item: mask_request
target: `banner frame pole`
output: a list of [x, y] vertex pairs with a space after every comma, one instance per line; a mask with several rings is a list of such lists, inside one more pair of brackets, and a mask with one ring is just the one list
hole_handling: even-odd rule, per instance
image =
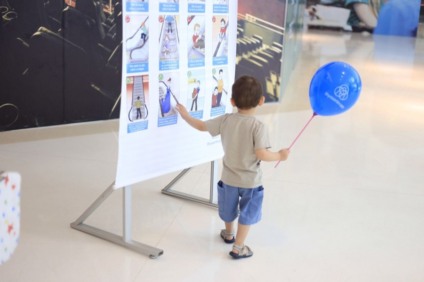
[[216, 194], [217, 189], [218, 175], [217, 173], [218, 169], [218, 162], [215, 160], [211, 162], [210, 177], [210, 186], [209, 199], [205, 198], [196, 196], [186, 193], [173, 190], [172, 189], [175, 183], [179, 181], [191, 168], [184, 169], [181, 173], [176, 176], [170, 183], [163, 188], [161, 192], [166, 195], [175, 197], [191, 201], [212, 207], [217, 208], [217, 192]]
[[160, 249], [132, 240], [132, 187], [122, 187], [123, 191], [123, 235], [119, 235], [91, 226], [84, 223], [84, 222], [107, 198], [116, 190], [113, 182], [84, 212], [79, 218], [70, 224], [70, 227], [77, 230], [121, 246], [146, 256], [153, 259], [157, 258], [162, 255], [164, 251]]

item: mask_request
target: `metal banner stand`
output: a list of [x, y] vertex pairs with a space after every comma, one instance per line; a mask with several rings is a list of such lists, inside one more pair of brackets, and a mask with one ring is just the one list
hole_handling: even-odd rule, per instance
[[[151, 258], [156, 258], [162, 255], [164, 251], [160, 249], [146, 245], [142, 243], [132, 240], [132, 191], [131, 187], [125, 187], [121, 188], [123, 191], [123, 235], [121, 236], [109, 232], [83, 223], [115, 190], [113, 182], [86, 210], [77, 220], [70, 224], [71, 228], [75, 229], [124, 247], [131, 250], [150, 257]], [[195, 196], [185, 193], [171, 190], [172, 186], [190, 170], [190, 168], [184, 170], [176, 177], [164, 188], [162, 189], [162, 193], [168, 195], [188, 200], [214, 207], [217, 207], [216, 191], [217, 187], [218, 177], [216, 172], [218, 171], [217, 161], [212, 161], [211, 164], [210, 189], [209, 199]]]
[[83, 222], [115, 191], [113, 182], [87, 209], [76, 221], [70, 224], [71, 228], [78, 230], [113, 243], [120, 245], [126, 248], [147, 256], [151, 258], [156, 258], [163, 254], [163, 250], [140, 243], [136, 241], [132, 240], [132, 192], [131, 187], [123, 187], [123, 235], [121, 236], [108, 232], [86, 224]]
[[162, 189], [162, 193], [167, 195], [189, 200], [206, 205], [214, 207], [217, 207], [217, 202], [216, 195], [218, 178], [217, 174], [218, 168], [218, 161], [211, 161], [210, 188], [209, 200], [201, 197], [195, 196], [182, 192], [172, 190], [173, 185], [187, 173], [191, 169], [189, 168], [185, 169], [178, 175], [166, 186]]

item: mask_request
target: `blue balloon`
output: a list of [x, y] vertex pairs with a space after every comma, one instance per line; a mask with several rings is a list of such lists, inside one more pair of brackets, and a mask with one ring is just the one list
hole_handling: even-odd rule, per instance
[[357, 71], [353, 67], [346, 63], [342, 62], [331, 62], [319, 68], [313, 77], [310, 84], [309, 93], [310, 103], [315, 114], [325, 116], [336, 115], [344, 112], [351, 108], [355, 104], [359, 97], [361, 90], [361, 79]]

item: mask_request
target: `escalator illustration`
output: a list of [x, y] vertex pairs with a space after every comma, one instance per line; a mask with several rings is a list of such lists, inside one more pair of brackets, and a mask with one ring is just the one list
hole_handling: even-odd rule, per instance
[[146, 103], [145, 95], [144, 91], [143, 78], [142, 76], [136, 76], [135, 78], [134, 76], [133, 86], [132, 97], [131, 108], [128, 114], [129, 121], [133, 121], [141, 119], [146, 119], [148, 116], [148, 109]]
[[171, 16], [167, 15], [169, 16], [165, 16], [164, 20], [162, 23], [159, 40], [160, 46], [160, 61], [174, 61], [179, 59], [179, 37], [176, 16]]
[[148, 44], [149, 35], [148, 28], [146, 23], [149, 18], [148, 15], [133, 35], [126, 39], [126, 49], [129, 54], [129, 59], [132, 61], [144, 61], [148, 60], [148, 47], [147, 42]]

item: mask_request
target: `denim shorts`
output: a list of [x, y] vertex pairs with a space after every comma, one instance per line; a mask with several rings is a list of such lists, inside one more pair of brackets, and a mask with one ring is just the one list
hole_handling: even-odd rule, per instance
[[262, 213], [262, 205], [264, 193], [264, 188], [260, 186], [256, 188], [240, 188], [228, 185], [219, 180], [218, 185], [218, 197], [219, 217], [225, 222], [232, 222], [239, 216], [238, 223], [245, 225], [251, 225], [260, 221]]

